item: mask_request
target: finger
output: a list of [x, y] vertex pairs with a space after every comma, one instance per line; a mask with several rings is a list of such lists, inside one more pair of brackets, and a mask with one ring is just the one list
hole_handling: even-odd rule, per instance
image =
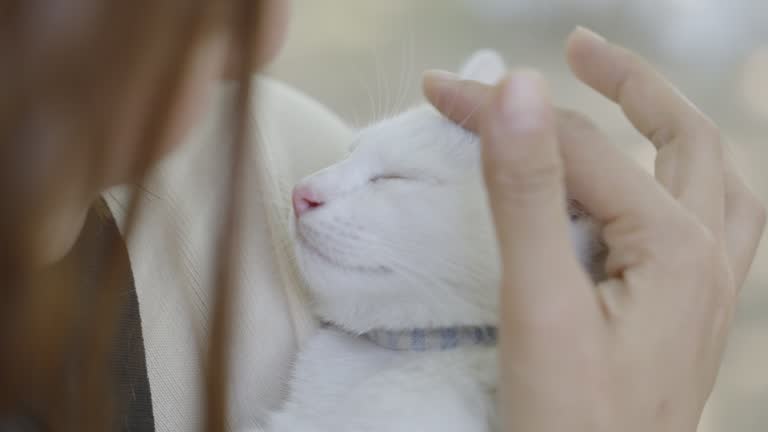
[[609, 250], [607, 271], [609, 276], [617, 276], [627, 268], [643, 265], [650, 259], [659, 262], [672, 261], [678, 254], [679, 248], [687, 246], [675, 241], [678, 234], [674, 228], [682, 220], [690, 219], [680, 204], [644, 169], [615, 146], [585, 117], [569, 111], [561, 110], [558, 116], [558, 136], [565, 166], [566, 181], [570, 196], [580, 202], [591, 215], [603, 223], [603, 238]]
[[570, 65], [577, 78], [620, 105], [627, 117], [640, 132], [653, 142], [659, 151], [657, 159], [657, 178], [683, 205], [689, 209], [719, 237], [723, 231], [724, 212], [723, 158], [719, 131], [708, 118], [699, 111], [645, 61], [630, 51], [607, 42], [590, 31], [580, 28], [572, 33], [567, 42], [567, 56]]
[[538, 73], [531, 71], [521, 71], [512, 74], [496, 87], [486, 108], [478, 117], [483, 145], [484, 174], [501, 253], [503, 273], [502, 310], [505, 315], [519, 316], [554, 317], [565, 308], [578, 313], [595, 311], [595, 299], [585, 274], [578, 264], [570, 240], [563, 179], [563, 171], [556, 133], [555, 116], [544, 81]]
[[[569, 111], [560, 109], [556, 113], [563, 155], [566, 162], [567, 184], [573, 197], [586, 205], [594, 217], [604, 222], [612, 220], [635, 220], [638, 226], [647, 227], [654, 223], [649, 221], [666, 219], [661, 209], [676, 207], [667, 197], [652, 197], [655, 186], [652, 178], [641, 168], [615, 149], [599, 131], [587, 120]], [[733, 269], [736, 286], [740, 286], [753, 259], [764, 224], [764, 213], [761, 206], [736, 175], [726, 170], [726, 179], [729, 191], [737, 191], [746, 198], [734, 198], [734, 193], [729, 194], [728, 210], [727, 243]], [[425, 76], [425, 95], [445, 115], [458, 123], [463, 121], [466, 128], [476, 132], [479, 126], [477, 106], [487, 104], [491, 96], [493, 87], [472, 81], [463, 81], [453, 74], [441, 72], [428, 72]], [[612, 260], [618, 269], [633, 264], [632, 253], [626, 252], [627, 257]], [[598, 151], [586, 151], [583, 147], [583, 143], [593, 143]], [[734, 166], [726, 157], [726, 169]], [[639, 183], [632, 179], [642, 179]], [[735, 211], [736, 206], [743, 210]]]
[[558, 112], [558, 136], [565, 164], [566, 180], [571, 197], [583, 204], [592, 216], [604, 223], [609, 223], [618, 219], [630, 217], [650, 224], [663, 212], [674, 212], [678, 207], [670, 195], [663, 190], [649, 173], [621, 151], [592, 123], [585, 117], [572, 111], [562, 110]]
[[[569, 57], [573, 69], [585, 82], [621, 104], [630, 119], [659, 147], [672, 143], [676, 137], [686, 151], [676, 153], [672, 151], [660, 154], [657, 163], [657, 170], [662, 181], [671, 186], [678, 196], [685, 196], [685, 179], [701, 179], [696, 198], [687, 199], [691, 202], [700, 201], [699, 207], [705, 207], [708, 199], [715, 208], [720, 202], [719, 184], [715, 175], [719, 150], [722, 159], [723, 179], [724, 210], [716, 215], [710, 226], [717, 225], [721, 213], [724, 220], [725, 240], [736, 286], [741, 287], [754, 257], [765, 223], [765, 209], [743, 181], [727, 148], [717, 149], [721, 144], [716, 130], [708, 120], [653, 71], [646, 63], [632, 54], [617, 47], [613, 47], [606, 50], [629, 58], [631, 64], [638, 72], [626, 74], [622, 84], [622, 80], [602, 77], [594, 73], [600, 66], [588, 64], [591, 42], [588, 36], [580, 40], [580, 35], [574, 34], [569, 45]], [[643, 110], [643, 105], [634, 101], [639, 99], [621, 95], [622, 85], [626, 94], [631, 94], [631, 88], [636, 87], [635, 94], [648, 95], [663, 94], [654, 104], [644, 104], [651, 109]], [[677, 110], [685, 113], [677, 122], [674, 117], [656, 109], [656, 105], [665, 106], [677, 106]], [[688, 166], [698, 166], [698, 175], [689, 172], [689, 177], [685, 176], [685, 166], [677, 167], [682, 159], [690, 160]], [[689, 129], [702, 130], [701, 139], [680, 140], [680, 136], [698, 136], [684, 128], [689, 124]], [[706, 146], [716, 146], [708, 160], [713, 172], [707, 172]], [[705, 163], [696, 164], [696, 156], [705, 158]], [[644, 86], [651, 88], [643, 92]], [[629, 114], [637, 111], [637, 115]], [[696, 207], [695, 203], [688, 207]]]
[[480, 132], [479, 118], [484, 106], [490, 101], [494, 87], [479, 82], [461, 79], [458, 75], [443, 71], [434, 70], [425, 72], [423, 82], [423, 89], [426, 97], [443, 115], [471, 131]]
[[[668, 194], [664, 194], [651, 176], [617, 149], [585, 118], [565, 110], [557, 110], [557, 121], [570, 195], [585, 205], [593, 216], [605, 223], [610, 221], [632, 219], [639, 226], [649, 227], [664, 214], [669, 214], [677, 210], [677, 206]], [[424, 85], [427, 97], [442, 113], [456, 122], [471, 118], [463, 125], [471, 130], [478, 131], [483, 110], [477, 111], [475, 106], [492, 104], [493, 87], [472, 81], [465, 81], [452, 74], [440, 71], [426, 73]]]

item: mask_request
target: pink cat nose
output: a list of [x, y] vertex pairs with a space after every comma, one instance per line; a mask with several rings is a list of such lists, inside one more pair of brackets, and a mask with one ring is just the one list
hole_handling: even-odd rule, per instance
[[295, 215], [297, 218], [312, 209], [323, 205], [323, 202], [318, 199], [310, 188], [305, 186], [298, 186], [293, 189], [292, 198], [293, 206]]

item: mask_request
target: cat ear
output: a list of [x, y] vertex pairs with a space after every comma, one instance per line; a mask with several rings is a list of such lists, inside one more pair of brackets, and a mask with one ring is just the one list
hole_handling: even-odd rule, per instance
[[503, 76], [506, 70], [506, 66], [502, 57], [498, 52], [488, 49], [484, 49], [476, 52], [465, 62], [461, 69], [459, 74], [462, 78], [481, 82], [492, 85], [498, 83]]

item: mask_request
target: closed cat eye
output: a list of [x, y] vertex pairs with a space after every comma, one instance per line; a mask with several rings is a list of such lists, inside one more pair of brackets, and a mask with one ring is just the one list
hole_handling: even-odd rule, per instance
[[408, 180], [408, 178], [400, 175], [393, 174], [390, 174], [386, 175], [380, 175], [372, 177], [369, 181], [372, 183], [381, 182], [379, 181], [396, 180]]

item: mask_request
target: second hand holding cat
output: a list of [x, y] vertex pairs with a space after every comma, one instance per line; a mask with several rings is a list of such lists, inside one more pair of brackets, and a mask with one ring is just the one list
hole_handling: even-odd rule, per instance
[[[764, 209], [740, 178], [715, 126], [638, 56], [580, 28], [569, 38], [567, 53], [572, 70], [582, 81], [621, 106], [626, 116], [658, 148], [655, 179], [625, 156], [583, 116], [553, 109], [543, 79], [534, 71], [515, 72], [496, 87], [455, 79], [443, 74], [427, 74], [424, 93], [445, 115], [482, 135], [485, 177], [500, 246], [503, 275], [501, 295], [500, 406], [505, 430], [534, 432], [569, 431], [695, 431], [716, 377], [737, 294], [752, 261], [765, 221]], [[575, 261], [567, 232], [564, 185], [604, 225], [603, 238], [609, 250], [606, 266], [608, 279], [594, 285]]]

